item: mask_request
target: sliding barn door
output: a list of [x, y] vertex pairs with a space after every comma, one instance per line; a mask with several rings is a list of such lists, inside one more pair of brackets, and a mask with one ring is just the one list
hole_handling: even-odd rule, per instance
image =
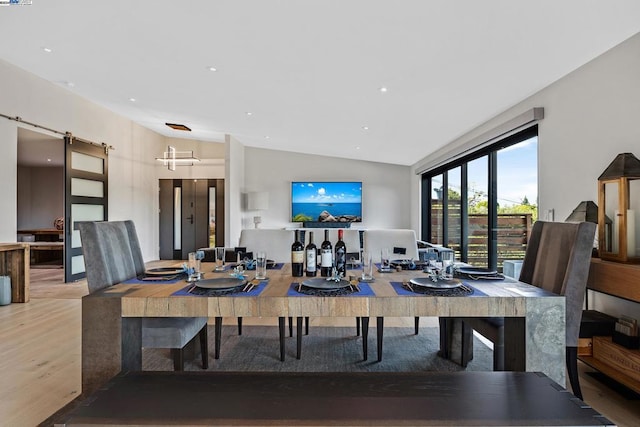
[[76, 223], [83, 221], [106, 221], [108, 217], [108, 147], [86, 142], [70, 136], [65, 136], [65, 220], [64, 229], [65, 261], [65, 282], [71, 282], [85, 277], [85, 269], [80, 236]]

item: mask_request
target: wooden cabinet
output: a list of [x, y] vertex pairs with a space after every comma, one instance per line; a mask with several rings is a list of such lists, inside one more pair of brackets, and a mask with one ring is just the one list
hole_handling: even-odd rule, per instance
[[30, 248], [28, 244], [24, 243], [0, 243], [0, 275], [11, 277], [12, 293], [12, 303], [23, 303], [29, 301], [30, 270], [29, 262], [30, 258]]
[[[580, 360], [635, 391], [640, 393], [640, 350], [630, 350], [616, 344], [607, 339], [600, 337], [594, 337], [594, 350], [592, 356], [579, 356]], [[605, 261], [593, 258], [591, 262], [590, 272], [587, 285], [588, 289], [628, 300], [633, 302], [640, 303], [640, 265], [627, 264]], [[620, 360], [631, 361], [631, 363], [620, 364]]]

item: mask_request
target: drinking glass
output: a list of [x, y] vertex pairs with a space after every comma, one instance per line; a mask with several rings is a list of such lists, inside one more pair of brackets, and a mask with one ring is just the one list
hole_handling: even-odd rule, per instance
[[453, 266], [455, 258], [455, 254], [454, 251], [442, 251], [440, 255], [442, 263], [442, 272], [441, 274], [444, 279], [448, 280], [453, 279]]
[[222, 271], [224, 270], [225, 258], [225, 248], [223, 247], [215, 247], [215, 265], [216, 263], [215, 271]]
[[258, 279], [266, 279], [267, 260], [266, 256], [266, 252], [262, 251], [258, 251], [256, 254], [256, 274], [255, 278]]
[[381, 249], [381, 270], [390, 270], [391, 268], [390, 262], [391, 250], [390, 248], [385, 248]]
[[361, 258], [362, 272], [361, 277], [363, 281], [371, 281], [373, 278], [373, 267], [372, 256], [370, 252], [362, 251], [361, 254]]
[[188, 265], [190, 273], [189, 280], [198, 280], [200, 277], [201, 266], [201, 262], [198, 258], [196, 252], [190, 252], [188, 255]]

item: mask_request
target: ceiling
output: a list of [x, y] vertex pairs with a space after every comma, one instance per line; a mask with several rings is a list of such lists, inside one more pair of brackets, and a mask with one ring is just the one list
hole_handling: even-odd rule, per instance
[[[109, 109], [163, 135], [221, 142], [227, 133], [248, 146], [410, 165], [640, 31], [640, 3], [636, 0], [541, 0], [534, 2], [506, 0], [263, 0], [187, 1], [152, 0], [93, 2], [79, 0], [33, 1], [31, 5], [0, 7], [0, 58]], [[163, 125], [166, 121], [189, 126], [193, 132], [180, 132]]]

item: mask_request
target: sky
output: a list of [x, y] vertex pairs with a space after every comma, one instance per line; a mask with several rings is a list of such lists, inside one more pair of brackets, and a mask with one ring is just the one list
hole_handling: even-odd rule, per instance
[[362, 182], [292, 182], [292, 203], [360, 203], [362, 192]]

